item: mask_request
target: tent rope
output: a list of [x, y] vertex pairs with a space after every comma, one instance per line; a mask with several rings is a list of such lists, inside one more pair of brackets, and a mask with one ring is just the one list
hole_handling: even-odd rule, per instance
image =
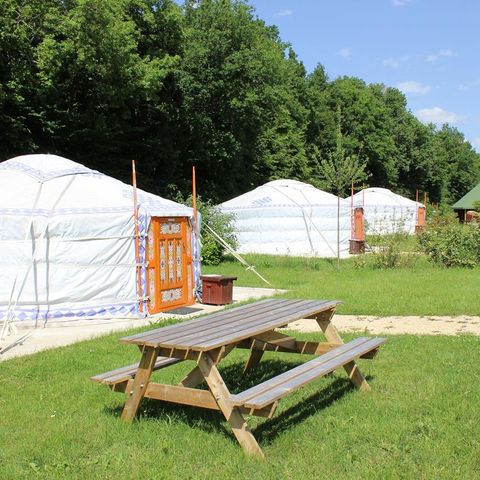
[[223, 239], [208, 225], [203, 221], [203, 226], [212, 234], [213, 238], [238, 260], [240, 263], [246, 267], [246, 270], [250, 270], [254, 273], [263, 281], [270, 286], [273, 287], [271, 283], [263, 277], [260, 273], [256, 271], [255, 266], [251, 265], [242, 257]]

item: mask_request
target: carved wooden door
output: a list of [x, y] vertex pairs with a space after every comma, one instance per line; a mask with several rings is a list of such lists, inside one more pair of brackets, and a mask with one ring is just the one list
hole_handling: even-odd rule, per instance
[[148, 310], [150, 314], [162, 312], [193, 303], [193, 281], [191, 235], [191, 230], [187, 217], [152, 217], [148, 234], [147, 245], [147, 264]]

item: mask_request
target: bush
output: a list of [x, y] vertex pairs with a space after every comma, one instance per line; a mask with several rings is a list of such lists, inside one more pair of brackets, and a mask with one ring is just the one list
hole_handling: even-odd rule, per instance
[[447, 267], [474, 267], [480, 264], [480, 226], [477, 224], [459, 224], [458, 221], [453, 222], [450, 218], [437, 218], [432, 221], [418, 237], [419, 246], [428, 256], [433, 263]]
[[384, 235], [377, 235], [367, 240], [367, 243], [371, 246], [373, 255], [373, 266], [376, 268], [386, 269], [404, 267], [408, 266], [410, 264], [412, 259], [410, 254], [405, 252], [406, 246], [408, 242], [408, 234], [401, 232]]
[[[233, 215], [222, 213], [219, 208], [210, 201], [204, 201], [200, 198], [197, 198], [197, 209], [200, 213], [201, 217], [201, 251], [202, 263], [206, 265], [217, 265], [223, 260], [226, 250], [203, 225], [207, 225], [228, 244], [235, 250], [238, 245], [234, 228]], [[186, 200], [177, 195], [177, 201], [192, 206], [192, 198], [190, 195]]]

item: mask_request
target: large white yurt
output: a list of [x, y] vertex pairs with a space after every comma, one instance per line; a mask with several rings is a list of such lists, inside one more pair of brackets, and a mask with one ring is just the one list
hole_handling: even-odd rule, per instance
[[[258, 253], [278, 255], [331, 257], [337, 256], [337, 207], [338, 197], [318, 189], [309, 184], [293, 180], [276, 180], [267, 183], [251, 191], [223, 203], [219, 207], [224, 213], [233, 214], [235, 223], [240, 253]], [[351, 223], [349, 204], [340, 198], [340, 246], [339, 250], [342, 257], [348, 254]]]
[[197, 244], [192, 227], [192, 209], [138, 189], [138, 215], [139, 235], [135, 234], [133, 187], [72, 161], [55, 155], [25, 155], [0, 163], [0, 318], [14, 321], [32, 319], [142, 316], [193, 303], [195, 283], [199, 276]]
[[384, 188], [371, 187], [360, 191], [351, 197], [347, 197], [346, 202], [349, 204], [353, 203], [353, 207], [363, 207], [364, 211], [365, 227], [366, 233], [379, 235], [395, 233], [402, 233], [413, 234], [417, 223], [418, 207], [423, 208], [424, 205], [411, 200]]

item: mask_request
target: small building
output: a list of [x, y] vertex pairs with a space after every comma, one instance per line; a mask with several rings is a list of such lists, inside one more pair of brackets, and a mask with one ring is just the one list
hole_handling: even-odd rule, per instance
[[452, 207], [457, 214], [461, 222], [469, 222], [475, 220], [476, 218], [478, 222], [478, 206], [476, 207], [475, 203], [480, 201], [480, 182], [471, 190], [453, 205]]

